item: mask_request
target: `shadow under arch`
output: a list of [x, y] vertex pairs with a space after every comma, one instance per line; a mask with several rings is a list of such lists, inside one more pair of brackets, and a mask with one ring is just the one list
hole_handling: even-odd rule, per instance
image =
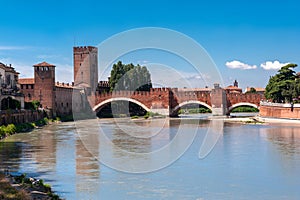
[[237, 103], [233, 105], [228, 108], [227, 115], [230, 114], [233, 109], [239, 107], [244, 106], [251, 107], [255, 108], [259, 110], [259, 106], [258, 106], [255, 104], [247, 102], [239, 102], [241, 103]]
[[212, 112], [212, 107], [209, 105], [207, 103], [196, 100], [188, 100], [190, 101], [185, 101], [179, 104], [174, 108], [173, 108], [171, 112], [170, 111], [171, 115], [169, 116], [178, 116], [178, 113], [180, 109], [181, 108], [188, 105], [199, 105], [207, 108], [211, 110]]
[[[125, 106], [125, 114], [126, 114], [130, 115], [129, 110], [130, 112], [129, 107], [130, 103], [132, 103], [138, 106], [147, 112], [151, 111], [150, 110], [147, 106], [140, 102], [134, 99], [126, 97], [115, 97], [108, 99], [100, 103], [93, 107], [93, 111], [98, 115], [99, 112], [106, 106], [112, 103], [117, 102], [126, 102], [129, 104], [125, 105], [121, 105], [124, 107]], [[113, 109], [110, 111], [114, 112]], [[113, 115], [116, 113], [112, 113]], [[122, 114], [124, 114], [123, 112]]]

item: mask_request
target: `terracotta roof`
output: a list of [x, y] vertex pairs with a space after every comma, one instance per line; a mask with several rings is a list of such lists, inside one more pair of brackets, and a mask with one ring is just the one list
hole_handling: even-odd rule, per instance
[[[258, 87], [253, 89], [257, 90], [255, 91], [258, 92], [264, 92], [265, 90], [265, 88], [260, 88]], [[246, 92], [251, 90], [251, 87], [247, 87], [246, 90]]]
[[259, 92], [265, 91], [265, 88], [255, 88], [256, 91]]
[[35, 82], [34, 83], [34, 78], [19, 78], [18, 81], [19, 84], [34, 84]]
[[224, 89], [229, 90], [242, 90], [242, 89], [235, 86], [229, 85], [231, 86], [229, 86]]
[[46, 62], [43, 62], [33, 65], [35, 67], [47, 67], [45, 66], [51, 67], [55, 67], [55, 65], [50, 64]]

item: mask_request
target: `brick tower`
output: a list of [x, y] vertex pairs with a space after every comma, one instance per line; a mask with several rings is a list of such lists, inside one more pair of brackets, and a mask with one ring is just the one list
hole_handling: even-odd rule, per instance
[[51, 64], [44, 62], [32, 66], [34, 67], [34, 98], [40, 102], [44, 108], [47, 108], [51, 110], [55, 110], [55, 106], [54, 102], [55, 92], [55, 66]]
[[93, 93], [94, 91], [95, 93], [98, 82], [98, 49], [95, 47], [89, 46], [87, 46], [82, 47], [73, 47], [74, 69], [74, 82], [75, 86], [82, 86], [86, 88], [89, 88]]

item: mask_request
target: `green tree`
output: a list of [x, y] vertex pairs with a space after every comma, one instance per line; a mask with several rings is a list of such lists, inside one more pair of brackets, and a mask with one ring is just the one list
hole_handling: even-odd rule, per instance
[[256, 89], [252, 87], [251, 86], [250, 91], [245, 92], [247, 93], [257, 93]]
[[275, 76], [270, 77], [269, 81], [266, 87], [265, 93], [265, 97], [268, 99], [272, 99], [273, 102], [280, 102], [278, 103], [287, 102], [292, 102], [294, 98], [298, 97], [300, 93], [299, 89], [299, 81], [295, 74], [294, 68], [298, 66], [295, 64], [289, 64], [287, 65], [282, 67]]
[[117, 62], [117, 63], [113, 65], [109, 82], [111, 91], [116, 90], [147, 91], [149, 91], [151, 87], [152, 89], [151, 77], [150, 73], [146, 67], [138, 65], [136, 66], [131, 63], [132, 64], [124, 64], [120, 61]]

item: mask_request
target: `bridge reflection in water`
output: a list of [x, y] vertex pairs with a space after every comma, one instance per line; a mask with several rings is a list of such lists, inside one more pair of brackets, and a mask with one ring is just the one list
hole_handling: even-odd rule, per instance
[[[194, 195], [202, 194], [198, 187], [205, 186], [213, 193], [220, 190], [214, 190], [216, 183], [219, 189], [224, 187], [232, 193], [236, 190], [226, 185], [227, 181], [240, 185], [243, 192], [257, 191], [255, 186], [249, 189], [249, 181], [260, 180], [255, 184], [268, 186], [268, 190], [273, 192], [272, 185], [268, 180], [286, 180], [284, 190], [297, 191], [295, 184], [299, 183], [300, 174], [297, 167], [300, 161], [300, 130], [298, 125], [244, 125], [224, 122], [220, 120], [209, 121], [189, 118], [179, 119], [167, 119], [143, 120], [137, 121], [129, 119], [86, 120], [76, 123], [77, 132], [72, 122], [44, 127], [42, 131], [36, 130], [28, 134], [19, 134], [12, 136], [5, 142], [0, 142], [0, 171], [9, 166], [11, 171], [20, 172], [25, 172], [30, 176], [41, 178], [52, 185], [54, 189], [68, 199], [94, 199], [99, 196], [106, 197], [113, 194], [114, 190], [121, 190], [125, 193], [135, 189], [137, 193], [143, 194], [149, 192], [148, 187], [154, 189], [162, 181], [161, 176], [165, 176], [166, 180], [163, 184], [168, 184], [168, 191], [177, 190], [176, 195], [181, 195], [183, 186], [197, 180], [200, 186], [191, 189]], [[124, 152], [146, 153], [161, 149], [173, 140], [174, 144], [163, 155], [163, 159], [173, 158], [172, 154], [176, 153], [188, 144], [194, 133], [194, 127], [198, 127], [195, 142], [179, 161], [164, 170], [146, 175], [144, 180], [138, 181], [142, 188], [137, 189], [132, 184], [142, 176], [137, 176], [116, 172], [99, 163], [99, 159], [103, 153], [109, 156], [118, 158], [124, 156]], [[197, 158], [197, 151], [206, 139], [211, 142], [201, 147], [208, 152], [218, 137], [220, 137], [211, 156], [200, 162]], [[114, 145], [112, 151], [104, 152], [105, 148], [101, 146], [102, 142], [99, 129], [103, 131], [107, 137]], [[120, 160], [120, 165], [128, 159], [135, 159], [135, 154], [125, 154], [125, 158]], [[157, 161], [152, 157], [145, 157], [153, 161]], [[180, 135], [180, 127], [184, 127]], [[247, 180], [242, 182], [241, 178]], [[178, 181], [179, 177], [183, 182]], [[131, 183], [127, 186], [127, 181]]]

